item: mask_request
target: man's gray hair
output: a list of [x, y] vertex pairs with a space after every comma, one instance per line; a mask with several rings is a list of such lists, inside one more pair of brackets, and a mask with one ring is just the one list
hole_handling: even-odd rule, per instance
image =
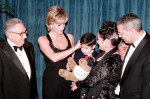
[[140, 18], [136, 15], [132, 13], [128, 13], [130, 14], [127, 14], [123, 16], [118, 20], [117, 24], [121, 24], [127, 29], [125, 30], [129, 30], [133, 28], [138, 31], [141, 31], [142, 29], [142, 22]]
[[21, 20], [17, 18], [13, 18], [8, 20], [7, 20], [5, 24], [4, 29], [5, 35], [6, 35], [8, 31], [12, 28], [14, 28], [12, 27], [19, 23], [22, 23], [23, 24], [22, 20]]

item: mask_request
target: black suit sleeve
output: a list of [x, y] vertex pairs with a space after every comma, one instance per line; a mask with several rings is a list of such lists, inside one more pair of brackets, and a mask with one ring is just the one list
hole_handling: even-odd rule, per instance
[[[4, 99], [3, 96], [3, 88], [2, 90], [3, 86], [2, 88], [3, 84], [2, 86], [3, 82], [2, 84], [3, 75], [2, 77], [3, 73], [2, 69], [3, 70], [2, 60], [0, 56], [0, 99]], [[0, 55], [3, 55], [1, 53], [0, 51]]]
[[142, 79], [142, 86], [141, 84], [142, 88], [142, 97], [140, 98], [145, 99], [150, 99], [150, 53], [148, 57], [147, 57], [145, 62], [143, 66]]
[[[32, 86], [34, 86], [32, 89], [34, 93], [34, 94], [37, 98], [38, 99], [38, 92], [37, 92], [37, 82], [36, 81], [38, 80], [36, 79], [35, 54], [34, 54], [34, 48], [32, 43], [30, 43], [30, 53], [31, 53], [31, 56], [33, 61], [32, 61], [34, 65], [32, 67], [33, 70], [32, 70], [32, 73], [34, 74], [34, 77], [32, 80], [34, 82], [32, 85]], [[34, 67], [33, 67], [34, 66]]]

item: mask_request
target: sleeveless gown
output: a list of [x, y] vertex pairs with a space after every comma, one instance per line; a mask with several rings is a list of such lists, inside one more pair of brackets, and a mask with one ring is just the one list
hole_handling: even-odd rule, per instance
[[[43, 75], [43, 99], [73, 99], [73, 91], [71, 91], [71, 82], [69, 81], [67, 81], [63, 78], [59, 76], [58, 71], [60, 69], [66, 69], [66, 65], [68, 57], [71, 57], [71, 55], [69, 56], [64, 59], [57, 62], [54, 62], [49, 59], [45, 56], [46, 68]], [[67, 40], [68, 44], [67, 48], [63, 50], [59, 49], [54, 46], [52, 41], [49, 35], [47, 34], [46, 36], [50, 43], [50, 47], [52, 48], [55, 53], [63, 51], [71, 48], [71, 44], [69, 39], [67, 35], [64, 33], [65, 36]], [[62, 42], [59, 43], [63, 44]]]

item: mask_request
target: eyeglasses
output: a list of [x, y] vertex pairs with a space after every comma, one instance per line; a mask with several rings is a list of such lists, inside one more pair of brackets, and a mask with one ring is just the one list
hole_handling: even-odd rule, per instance
[[121, 33], [123, 32], [118, 32], [119, 35], [123, 35], [128, 33], [132, 31], [130, 31], [131, 29], [127, 30], [126, 31], [126, 32]]
[[23, 36], [24, 34], [28, 36], [27, 31], [28, 33], [28, 30], [24, 30], [26, 31], [19, 33], [15, 32], [11, 32], [11, 33], [18, 34], [18, 35]]

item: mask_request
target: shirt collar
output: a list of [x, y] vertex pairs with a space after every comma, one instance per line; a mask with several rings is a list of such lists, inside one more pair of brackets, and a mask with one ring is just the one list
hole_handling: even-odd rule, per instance
[[135, 47], [135, 49], [144, 37], [145, 37], [146, 33], [144, 30], [144, 34], [137, 40], [133, 43]]
[[13, 46], [17, 46], [13, 43], [7, 38], [8, 43], [13, 49]]

